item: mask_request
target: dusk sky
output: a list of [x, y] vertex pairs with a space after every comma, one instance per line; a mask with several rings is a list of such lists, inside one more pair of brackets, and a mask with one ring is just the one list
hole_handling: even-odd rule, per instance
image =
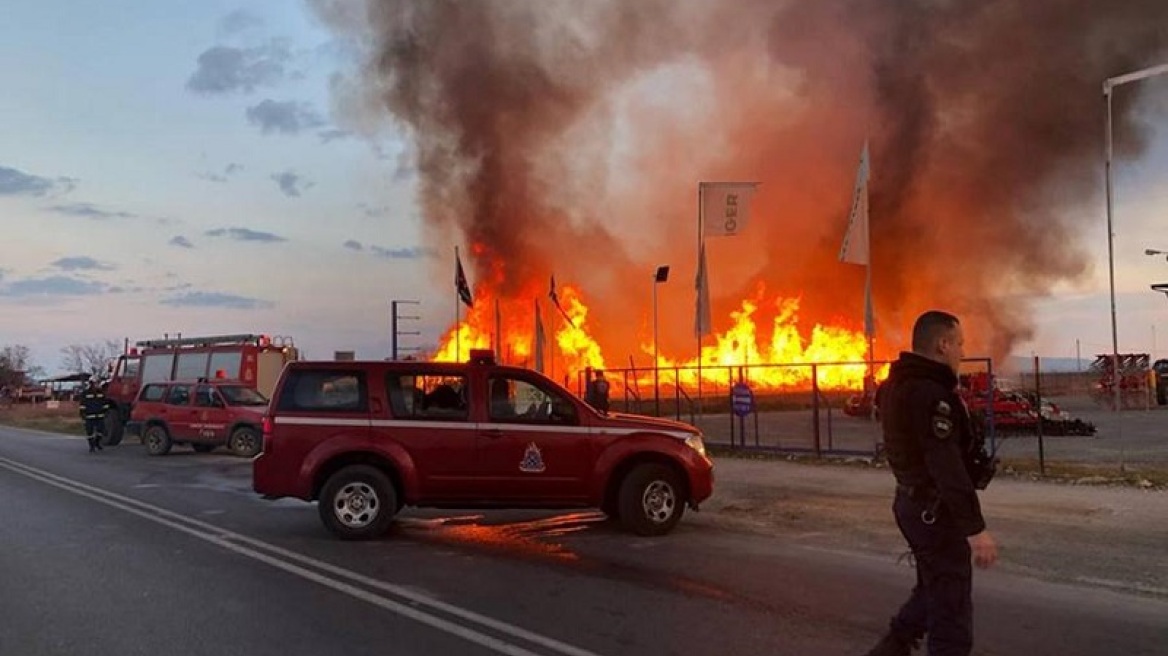
[[[181, 332], [186, 335], [255, 332], [291, 336], [310, 358], [331, 358], [334, 350], [356, 350], [358, 357], [383, 358], [389, 353], [389, 299], [419, 299], [421, 343], [433, 343], [453, 319], [453, 244], [424, 242], [412, 145], [406, 133], [388, 124], [367, 130], [338, 108], [335, 77], [359, 67], [351, 46], [325, 27], [303, 1], [158, 3], [118, 0], [96, 3], [45, 0], [7, 4], [0, 27], [0, 204], [0, 344], [30, 346], [34, 364], [59, 373], [63, 345], [143, 339]], [[1168, 75], [1139, 83], [1147, 87], [1143, 108], [1157, 137], [1139, 160], [1117, 162], [1115, 221], [1120, 350], [1151, 350], [1168, 357], [1168, 299], [1147, 286], [1168, 280], [1168, 259], [1143, 255], [1146, 248], [1168, 249]], [[1110, 349], [1104, 207], [1071, 209], [1095, 218], [1082, 221], [1094, 272], [1084, 284], [1068, 285], [1037, 305], [1038, 336], [1015, 353], [1073, 357], [1077, 338], [1085, 357]], [[662, 307], [692, 313], [692, 277], [662, 290]], [[692, 187], [677, 192], [692, 199]]]

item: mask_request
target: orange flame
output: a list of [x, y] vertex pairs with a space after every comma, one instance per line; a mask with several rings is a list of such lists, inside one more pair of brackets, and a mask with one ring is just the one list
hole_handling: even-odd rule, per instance
[[[863, 333], [837, 325], [813, 325], [807, 337], [799, 329], [799, 298], [768, 297], [762, 284], [753, 298], [743, 300], [739, 309], [730, 313], [731, 327], [706, 339], [715, 343], [702, 346], [700, 369], [698, 359], [675, 360], [661, 353], [657, 362], [660, 385], [696, 387], [700, 373], [703, 384], [723, 384], [743, 366], [742, 374], [754, 388], [766, 390], [810, 389], [813, 372], [820, 390], [862, 389], [867, 372], [868, 344]], [[605, 355], [588, 322], [589, 310], [578, 288], [567, 284], [556, 289], [562, 312], [533, 285], [521, 295], [534, 300], [499, 299], [486, 283], [475, 287], [475, 303], [466, 316], [444, 334], [431, 360], [445, 362], [465, 360], [471, 349], [495, 349], [497, 331], [504, 335], [499, 354], [500, 362], [536, 369], [536, 312], [545, 331], [543, 361], [545, 374], [569, 382], [571, 387], [585, 369], [607, 369]], [[653, 386], [652, 366], [637, 370], [629, 384]], [[759, 309], [774, 313], [767, 338], [761, 334], [766, 321]], [[651, 363], [653, 351], [651, 340], [640, 347]], [[887, 364], [876, 369], [876, 380], [887, 376]], [[617, 388], [623, 383], [617, 376], [609, 379]]]

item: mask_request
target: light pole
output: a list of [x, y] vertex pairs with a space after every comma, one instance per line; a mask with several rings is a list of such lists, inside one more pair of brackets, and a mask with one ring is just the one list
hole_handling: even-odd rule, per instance
[[1168, 63], [1105, 79], [1103, 86], [1103, 91], [1106, 103], [1105, 162], [1106, 205], [1109, 269], [1111, 326], [1113, 350], [1112, 354], [1113, 374], [1112, 382], [1113, 390], [1113, 410], [1118, 412], [1120, 408], [1119, 361], [1115, 285], [1114, 258], [1113, 203], [1112, 163], [1113, 149], [1112, 126], [1112, 92], [1115, 87], [1162, 74], [1168, 73]]
[[653, 363], [654, 385], [655, 414], [660, 417], [660, 404], [658, 366], [659, 361], [658, 352], [657, 290], [658, 284], [667, 282], [670, 267], [668, 265], [658, 266], [655, 273], [653, 285], [653, 351], [654, 359]]

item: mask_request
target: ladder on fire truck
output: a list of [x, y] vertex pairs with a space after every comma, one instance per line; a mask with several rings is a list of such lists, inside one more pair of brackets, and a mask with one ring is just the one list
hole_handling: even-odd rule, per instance
[[230, 334], [210, 336], [168, 338], [149, 340], [142, 340], [135, 343], [137, 348], [173, 348], [241, 345], [288, 347], [294, 346], [292, 338], [285, 336], [271, 336], [263, 334]]

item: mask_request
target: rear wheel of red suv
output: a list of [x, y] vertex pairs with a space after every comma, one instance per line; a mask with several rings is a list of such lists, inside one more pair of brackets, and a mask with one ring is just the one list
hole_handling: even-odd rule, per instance
[[397, 509], [396, 491], [391, 481], [382, 471], [367, 465], [350, 465], [339, 470], [330, 476], [321, 490], [318, 507], [322, 521], [329, 530], [342, 539], [349, 540], [363, 540], [378, 537], [386, 532]]
[[658, 536], [670, 532], [681, 518], [685, 507], [684, 489], [679, 475], [673, 468], [659, 463], [646, 463], [637, 466], [628, 473], [621, 484], [619, 494], [619, 520], [629, 530], [641, 536]]

